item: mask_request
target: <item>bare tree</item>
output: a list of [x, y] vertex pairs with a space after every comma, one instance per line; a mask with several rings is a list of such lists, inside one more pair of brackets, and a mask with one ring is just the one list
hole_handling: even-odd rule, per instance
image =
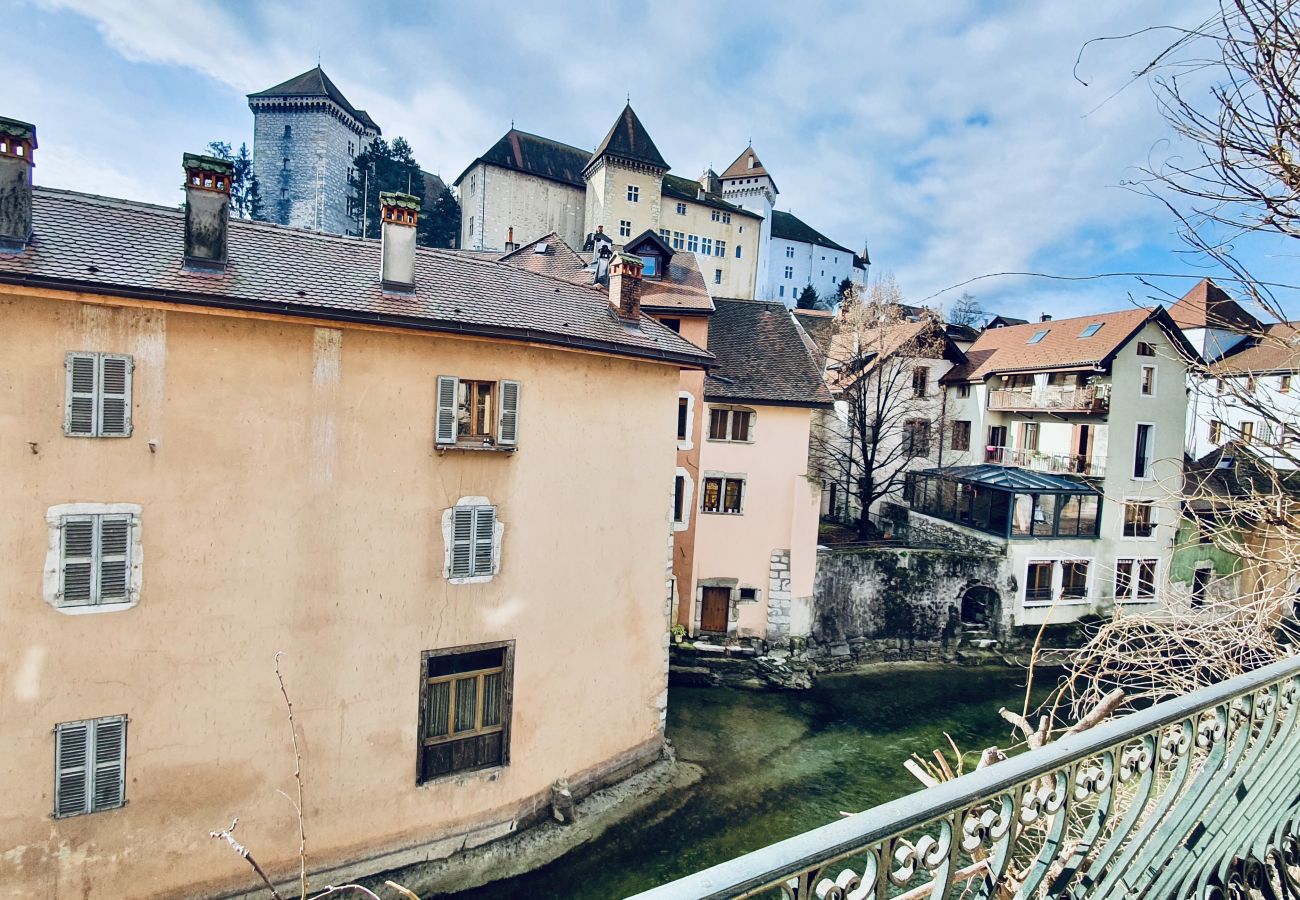
[[947, 316], [947, 321], [952, 324], [978, 328], [983, 324], [987, 314], [975, 297], [968, 292], [963, 291], [959, 298], [951, 304]]
[[867, 512], [878, 502], [901, 492], [906, 471], [918, 464], [932, 463], [942, 439], [943, 419], [935, 362], [944, 359], [945, 343], [941, 322], [930, 316], [915, 322], [905, 319], [901, 293], [891, 275], [873, 284], [866, 302], [848, 302], [841, 308], [827, 363], [828, 380], [836, 400], [835, 413], [823, 415], [813, 431], [811, 453], [814, 465], [823, 477], [840, 485], [856, 509], [859, 538], [867, 540], [875, 533]]

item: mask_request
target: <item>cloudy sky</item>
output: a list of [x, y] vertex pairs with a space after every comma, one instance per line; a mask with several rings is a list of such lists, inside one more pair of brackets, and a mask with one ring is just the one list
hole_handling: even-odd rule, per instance
[[[13, 0], [6, 4], [6, 81], [0, 113], [38, 125], [38, 183], [165, 203], [179, 202], [179, 155], [216, 139], [252, 142], [252, 119], [245, 97], [320, 63], [353, 104], [368, 110], [389, 137], [407, 136], [423, 166], [452, 179], [511, 125], [578, 146], [595, 147], [628, 96], [675, 173], [694, 177], [708, 164], [720, 170], [751, 140], [782, 190], [777, 203], [852, 249], [869, 244], [874, 274], [891, 270], [914, 303], [974, 276], [1017, 270], [1066, 275], [1137, 271], [1195, 276], [1158, 281], [1177, 297], [1207, 270], [1184, 254], [1165, 210], [1122, 186], [1140, 166], [1177, 152], [1148, 87], [1140, 82], [1119, 91], [1160, 46], [1159, 37], [1100, 44], [1086, 53], [1076, 81], [1073, 64], [1084, 41], [1162, 23], [1195, 24], [1212, 10], [1201, 2], [886, 2], [606, 3], [220, 3], [192, 0]], [[967, 287], [987, 309], [1013, 315], [1070, 314], [1119, 307], [1159, 295], [1130, 277], [1079, 283], [996, 276]], [[1286, 275], [1286, 248], [1244, 248], [1261, 277]], [[1300, 316], [1300, 294], [1282, 295], [1283, 304]]]

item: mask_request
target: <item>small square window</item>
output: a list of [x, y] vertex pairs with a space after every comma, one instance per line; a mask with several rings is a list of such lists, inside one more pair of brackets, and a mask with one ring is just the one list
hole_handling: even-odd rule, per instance
[[686, 203], [680, 203], [680, 202], [676, 204], [676, 208], [677, 214], [682, 215], [686, 215], [687, 211]]
[[1141, 356], [1152, 357], [1156, 355], [1154, 345], [1147, 342], [1138, 342], [1136, 349], [1136, 355]]
[[743, 587], [739, 589], [739, 602], [757, 602], [758, 598], [758, 589], [754, 588], [747, 588]]
[[639, 202], [639, 186], [633, 185], [629, 185], [627, 188], [627, 201], [634, 203]]
[[1154, 532], [1152, 501], [1129, 501], [1124, 503], [1123, 537], [1150, 538]]

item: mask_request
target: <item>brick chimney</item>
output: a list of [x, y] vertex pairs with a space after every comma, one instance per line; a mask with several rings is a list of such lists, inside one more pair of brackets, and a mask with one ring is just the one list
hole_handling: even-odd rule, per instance
[[609, 302], [616, 310], [621, 320], [628, 324], [637, 325], [640, 321], [643, 262], [639, 257], [620, 252], [615, 254], [609, 269]]
[[413, 195], [396, 192], [384, 192], [380, 194], [381, 216], [381, 284], [386, 289], [404, 292], [413, 291], [415, 283], [415, 261], [416, 237], [419, 199]]
[[19, 252], [24, 249], [32, 234], [32, 182], [31, 171], [34, 164], [33, 153], [37, 146], [35, 127], [28, 123], [0, 117], [0, 252]]
[[184, 261], [187, 266], [209, 270], [224, 271], [228, 254], [228, 234], [232, 163], [219, 158], [187, 153], [183, 155], [183, 165], [186, 175], [186, 208]]

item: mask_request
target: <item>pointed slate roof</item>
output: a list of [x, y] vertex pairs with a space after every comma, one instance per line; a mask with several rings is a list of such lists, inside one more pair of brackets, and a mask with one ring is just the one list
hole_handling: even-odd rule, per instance
[[319, 64], [312, 69], [265, 90], [247, 95], [251, 106], [254, 99], [269, 99], [283, 97], [314, 97], [327, 98], [335, 103], [360, 123], [379, 132], [379, 127], [368, 115], [365, 111], [353, 107], [343, 94], [324, 72]]
[[779, 192], [771, 175], [765, 168], [751, 145], [720, 175], [723, 180], [765, 176], [771, 181], [773, 191]]
[[643, 164], [665, 170], [670, 168], [659, 152], [636, 114], [628, 103], [605, 137], [590, 158], [588, 167], [606, 155]]
[[473, 167], [481, 162], [579, 188], [585, 188], [583, 171], [590, 157], [588, 152], [579, 148], [512, 128], [487, 151], [468, 165], [453, 184], [459, 185]]

